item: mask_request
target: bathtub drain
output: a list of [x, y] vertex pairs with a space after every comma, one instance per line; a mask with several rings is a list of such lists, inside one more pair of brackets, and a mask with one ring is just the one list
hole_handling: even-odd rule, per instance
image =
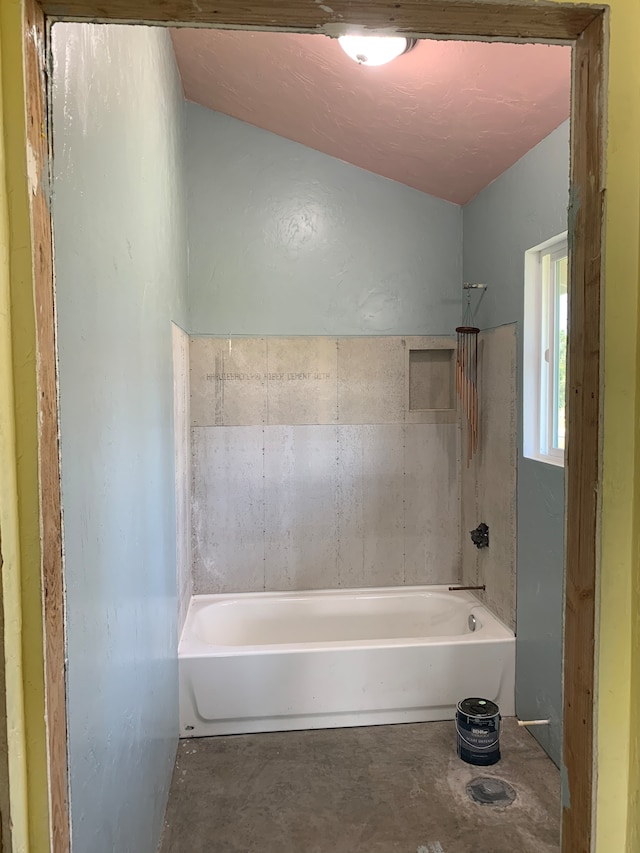
[[516, 791], [510, 784], [501, 779], [493, 777], [476, 777], [467, 784], [466, 791], [469, 797], [475, 802], [480, 804], [501, 807], [505, 807], [511, 805], [516, 798]]

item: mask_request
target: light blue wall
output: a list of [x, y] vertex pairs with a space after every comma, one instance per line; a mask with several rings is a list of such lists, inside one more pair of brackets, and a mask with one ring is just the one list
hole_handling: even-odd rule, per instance
[[190, 270], [189, 277], [190, 330], [195, 334], [292, 335], [450, 334], [459, 321], [461, 285], [461, 208], [198, 105], [187, 104], [187, 162]]
[[153, 853], [157, 849], [177, 742], [176, 575], [171, 320], [186, 324], [186, 219], [182, 179], [183, 102], [168, 31], [138, 27], [57, 24], [54, 28], [54, 211], [60, 381], [62, 479], [67, 619], [69, 749], [73, 850], [77, 853]]
[[517, 632], [516, 711], [522, 719], [551, 718], [550, 728], [536, 728], [531, 730], [557, 764], [561, 757], [562, 684], [561, 680], [563, 595], [564, 469], [522, 458], [522, 337], [524, 294], [524, 254], [526, 250], [566, 230], [569, 180], [569, 122], [562, 125], [464, 207], [464, 280], [489, 284], [477, 315], [478, 324], [482, 329], [513, 322], [518, 322], [518, 501]]

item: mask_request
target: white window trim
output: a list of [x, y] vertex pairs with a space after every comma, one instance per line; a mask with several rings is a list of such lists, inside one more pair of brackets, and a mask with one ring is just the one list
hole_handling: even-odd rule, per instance
[[[525, 252], [525, 269], [523, 349], [523, 453], [526, 458], [564, 468], [565, 451], [548, 446], [549, 436], [553, 434], [553, 406], [549, 405], [551, 393], [549, 385], [552, 380], [550, 367], [553, 362], [555, 339], [555, 316], [546, 306], [551, 294], [542, 292], [542, 256], [551, 250], [552, 257], [567, 255], [567, 231], [559, 235], [536, 246]], [[543, 358], [544, 350], [548, 350], [548, 356]], [[543, 316], [548, 319], [543, 328]]]

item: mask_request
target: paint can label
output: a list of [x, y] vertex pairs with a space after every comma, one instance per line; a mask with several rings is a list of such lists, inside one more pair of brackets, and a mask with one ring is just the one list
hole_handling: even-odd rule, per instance
[[487, 765], [495, 763], [500, 759], [500, 748], [499, 743], [501, 719], [498, 706], [488, 700], [478, 699], [466, 699], [458, 704], [456, 715], [457, 745], [458, 756], [467, 763], [479, 765]]

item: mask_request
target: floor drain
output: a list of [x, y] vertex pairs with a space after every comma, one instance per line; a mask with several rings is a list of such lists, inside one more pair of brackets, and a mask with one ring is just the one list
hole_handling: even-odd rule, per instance
[[467, 784], [466, 791], [469, 797], [474, 801], [481, 804], [505, 807], [511, 805], [514, 801], [516, 797], [516, 791], [510, 784], [501, 779], [493, 777], [476, 777]]

